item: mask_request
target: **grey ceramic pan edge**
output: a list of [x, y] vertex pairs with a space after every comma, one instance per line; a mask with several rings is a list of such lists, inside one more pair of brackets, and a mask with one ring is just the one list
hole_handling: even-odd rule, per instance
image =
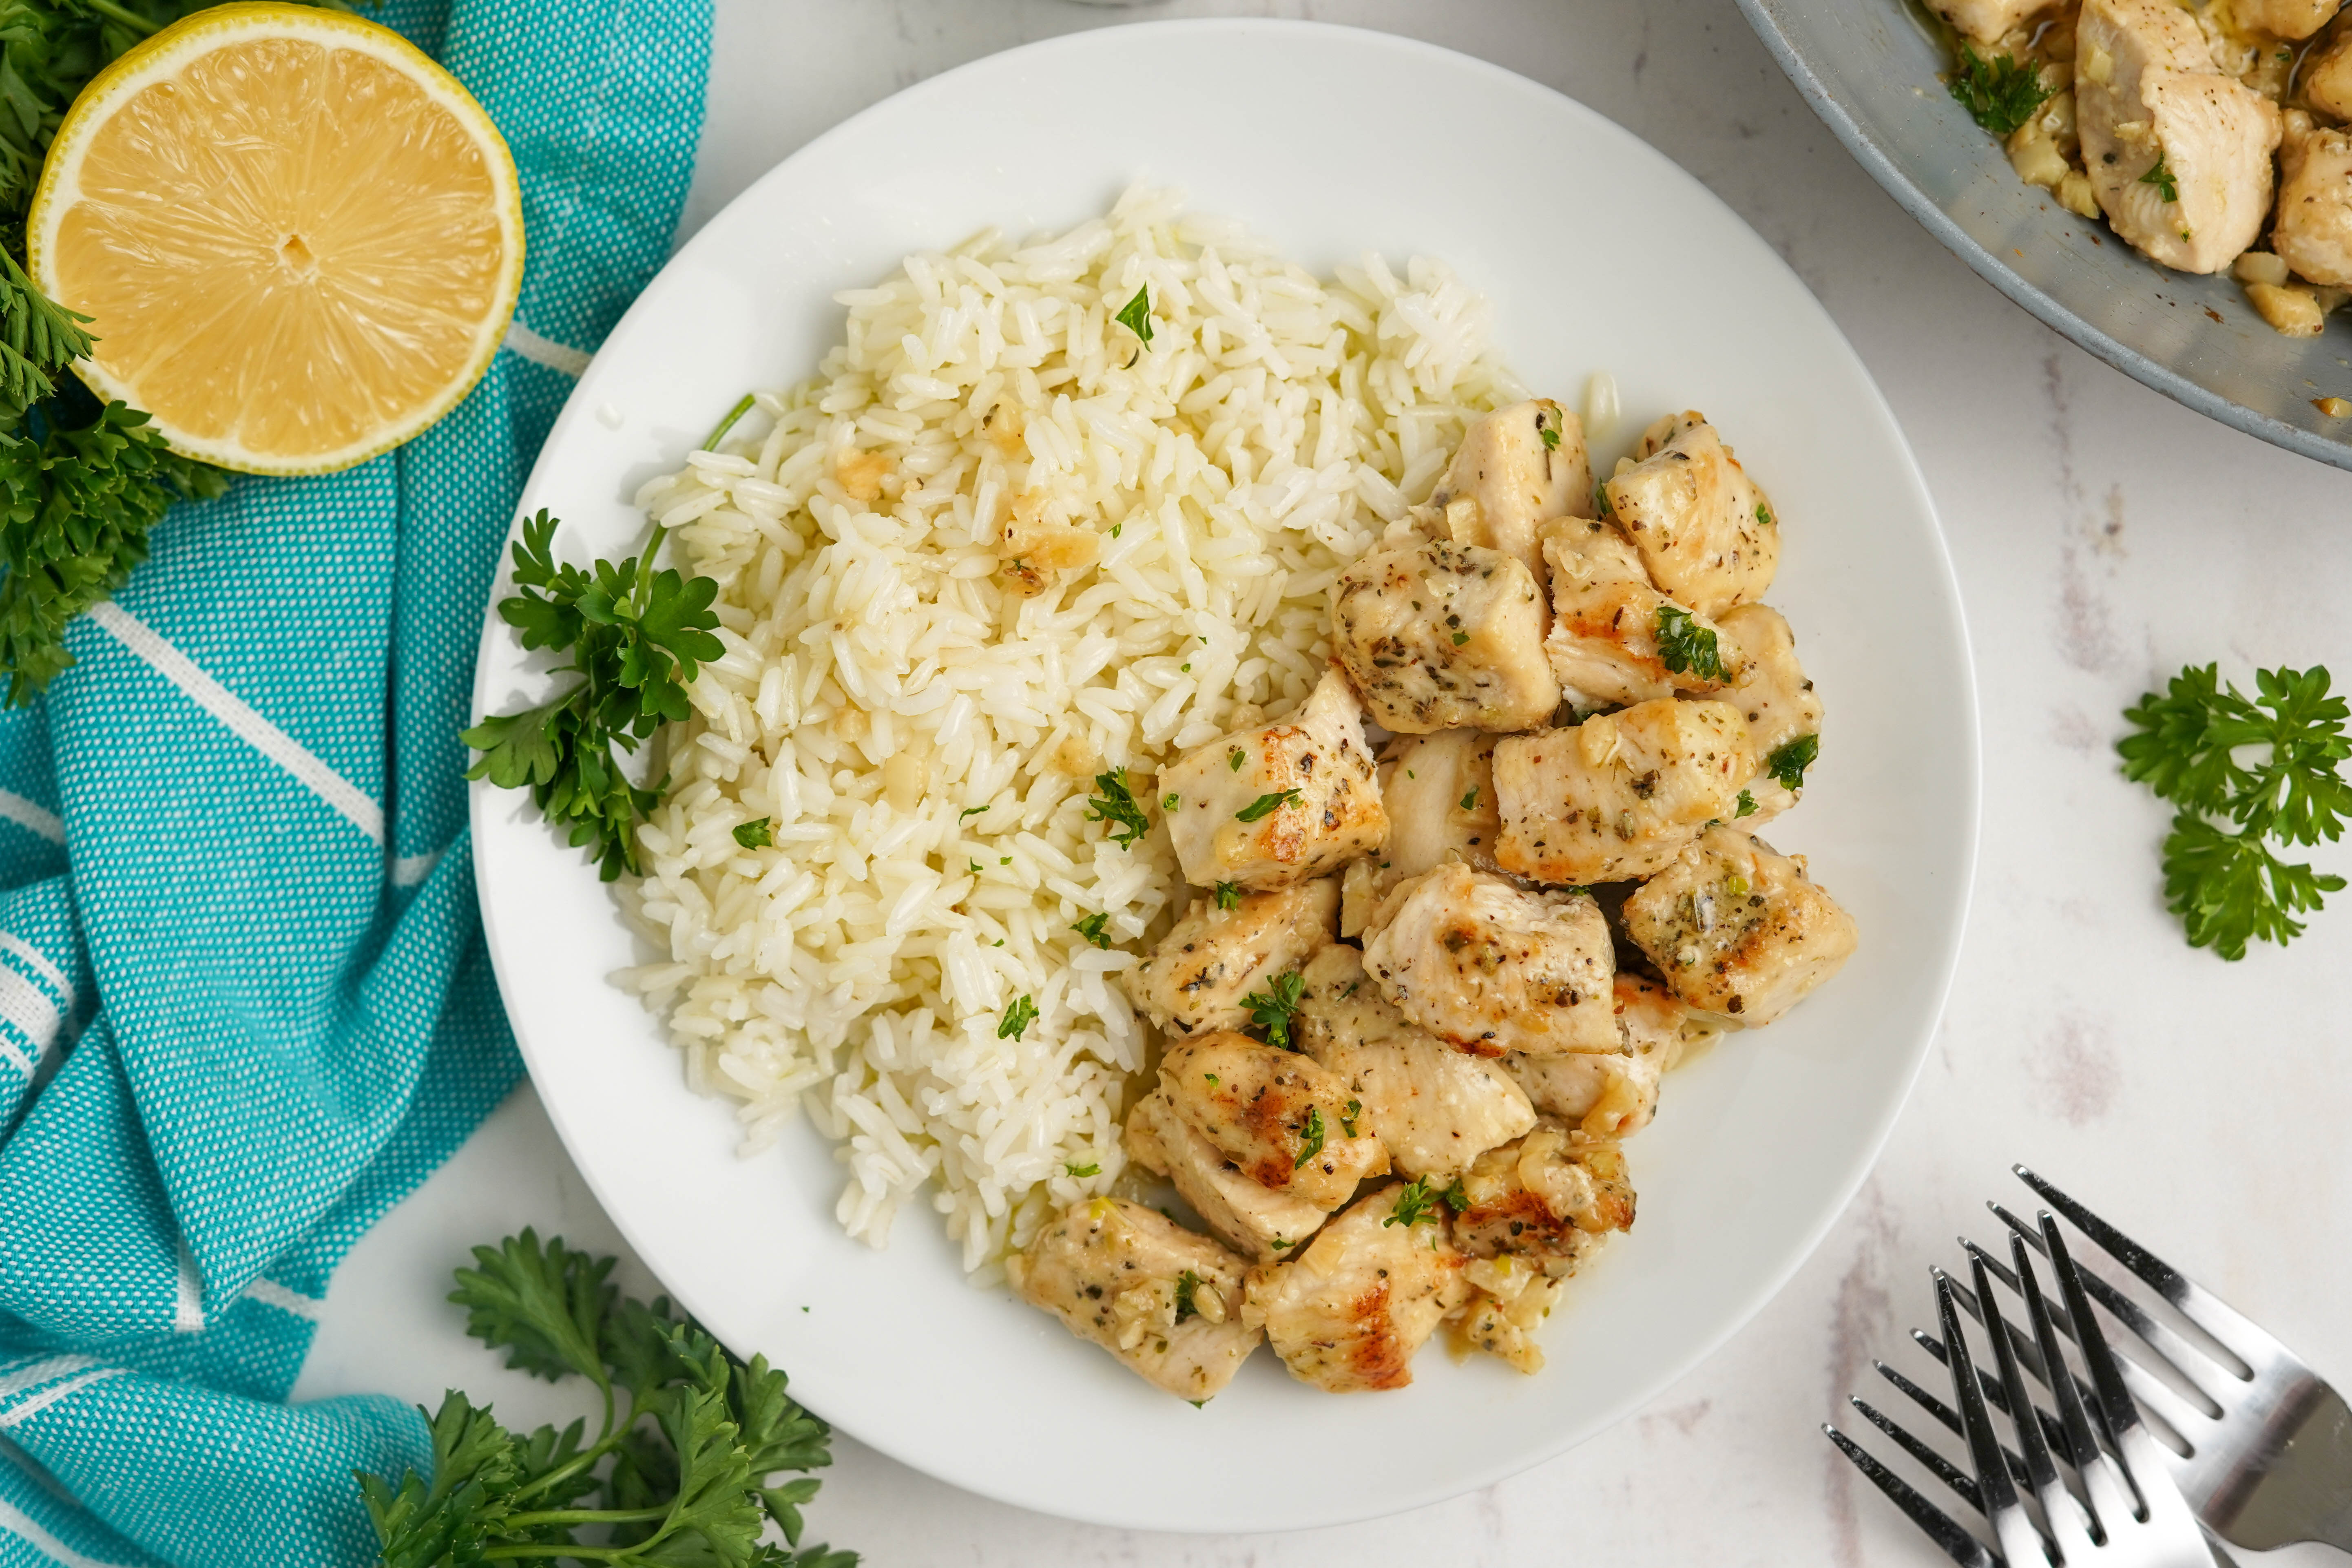
[[1947, 67], [1941, 46], [1903, 0], [1738, 0], [1753, 28], [1822, 121], [1900, 205], [1980, 276], [2052, 328], [2125, 374], [2212, 418], [2322, 462], [2352, 469], [2352, 419], [2330, 419], [2313, 405], [2320, 397], [2352, 395], [2352, 325], [2339, 315], [2320, 337], [2296, 340], [2276, 334], [2258, 318], [2234, 280], [2172, 273], [2138, 255], [2103, 226], [2069, 213], [2047, 192], [2018, 180], [2000, 148], [1950, 98], [1937, 74]]

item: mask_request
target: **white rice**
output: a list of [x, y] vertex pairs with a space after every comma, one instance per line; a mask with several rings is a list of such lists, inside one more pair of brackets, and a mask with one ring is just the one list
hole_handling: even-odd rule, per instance
[[[717, 579], [725, 653], [690, 688], [696, 715], [666, 737], [675, 788], [641, 834], [647, 876], [625, 896], [668, 959], [620, 976], [667, 1015], [692, 1085], [738, 1100], [746, 1154], [767, 1148], [797, 1105], [832, 1140], [847, 1173], [836, 1214], [850, 1233], [880, 1247], [901, 1204], [928, 1186], [969, 1271], [987, 1279], [1053, 1210], [1111, 1186], [1125, 1163], [1118, 1133], [1150, 1046], [1118, 978], [1181, 903], [1182, 886], [1163, 831], [1121, 848], [1086, 813], [1097, 770], [1124, 766], [1145, 803], [1159, 763], [1304, 698], [1326, 661], [1327, 591], [1338, 571], [1431, 489], [1470, 416], [1526, 395], [1490, 353], [1488, 308], [1438, 263], [1415, 258], [1401, 278], [1375, 255], [1322, 282], [1230, 224], [1186, 213], [1176, 193], [1136, 187], [1106, 217], [1019, 245], [989, 231], [947, 252], [913, 256], [877, 287], [842, 293], [846, 335], [808, 383], [757, 398], [761, 414], [639, 495], [694, 571]], [[1024, 599], [994, 550], [1013, 499], [1099, 535], [1100, 559]], [[1146, 351], [1115, 315], [1147, 287], [1154, 337]], [[1000, 1037], [1000, 1019], [1024, 995], [1037, 1016], [1019, 1039]], [[1099, 952], [1071, 927], [1100, 911], [1115, 947]], [[740, 848], [732, 829], [769, 817], [773, 847]]]

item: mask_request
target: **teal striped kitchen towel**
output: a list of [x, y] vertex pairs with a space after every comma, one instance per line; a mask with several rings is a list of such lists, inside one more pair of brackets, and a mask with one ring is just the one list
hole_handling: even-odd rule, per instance
[[459, 1143], [520, 1076], [478, 928], [466, 828], [464, 726], [482, 609], [527, 468], [587, 355], [667, 255], [694, 163], [709, 53], [709, 0], [393, 0], [377, 13], [448, 66], [485, 104], [514, 147], [526, 205], [527, 269], [518, 320], [488, 377], [446, 420], [400, 451], [341, 474], [307, 480], [239, 479], [223, 500], [175, 509], [126, 591], [68, 634], [77, 662], [34, 707], [0, 715], [0, 1565], [327, 1565], [370, 1562], [373, 1544], [352, 1472], [426, 1465], [426, 1430], [413, 1408], [373, 1395], [288, 1405], [333, 1267], [357, 1237]]

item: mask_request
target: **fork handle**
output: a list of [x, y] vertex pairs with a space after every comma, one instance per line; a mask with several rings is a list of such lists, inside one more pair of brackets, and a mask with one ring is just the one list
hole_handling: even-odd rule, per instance
[[[2320, 1384], [2321, 1397], [2309, 1403], [2298, 1415], [2269, 1425], [2270, 1453], [2252, 1460], [2235, 1479], [2218, 1488], [2204, 1509], [2208, 1523], [2227, 1540], [2248, 1550], [2265, 1551], [2304, 1541], [2318, 1542], [2352, 1555], [2352, 1412], [2341, 1399]], [[2221, 1505], [2234, 1492], [2236, 1507]]]

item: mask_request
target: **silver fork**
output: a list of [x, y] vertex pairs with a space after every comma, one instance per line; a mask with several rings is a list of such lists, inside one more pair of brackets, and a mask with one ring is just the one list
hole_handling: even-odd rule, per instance
[[[2206, 1529], [2223, 1541], [2253, 1552], [2309, 1540], [2352, 1553], [2352, 1406], [2294, 1353], [2233, 1309], [2021, 1164], [2015, 1173], [2095, 1243], [2220, 1345], [2233, 1365], [2157, 1320], [2131, 1298], [2095, 1276], [2082, 1276], [2086, 1292], [2129, 1330], [2143, 1348], [2212, 1406], [2200, 1409], [2137, 1363], [2128, 1342], [2120, 1366], [2125, 1385], [2135, 1400], [2179, 1436], [2187, 1454], [2157, 1445], [2160, 1458]], [[1988, 1205], [2018, 1239], [2046, 1254], [2046, 1237], [1997, 1203]], [[2011, 1291], [2019, 1289], [2018, 1278], [1963, 1238], [1972, 1257]], [[1983, 1323], [1982, 1300], [1962, 1299], [1962, 1308]]]
[[[2102, 1334], [2083, 1282], [2052, 1216], [2044, 1214], [2041, 1241], [2058, 1282], [2068, 1328], [2087, 1372], [2087, 1385], [2077, 1384], [2025, 1245], [2012, 1242], [2012, 1269], [2032, 1332], [2029, 1342], [1995, 1308], [1989, 1258], [1972, 1256], [1976, 1306], [1987, 1313], [1998, 1376], [1979, 1372], [1961, 1326], [1963, 1289], [1940, 1270], [1934, 1272], [1941, 1341], [1932, 1341], [1952, 1374], [1955, 1411], [1880, 1363], [1879, 1370], [1966, 1440], [1973, 1479], [1858, 1397], [1855, 1406], [1987, 1520], [1999, 1554], [1843, 1433], [1824, 1425], [1832, 1442], [1962, 1568], [2040, 1568], [2046, 1563], [2074, 1568], [2211, 1568], [2213, 1562], [2194, 1516], [2170, 1480]], [[2025, 1360], [2031, 1359], [2057, 1408], [2053, 1419], [2032, 1404]], [[2019, 1453], [2003, 1447], [1990, 1412], [1994, 1405], [2011, 1414]], [[2066, 1458], [2083, 1486], [2080, 1497], [2066, 1485], [2053, 1448]], [[2040, 1508], [2040, 1527], [2018, 1492], [2021, 1481]]]

